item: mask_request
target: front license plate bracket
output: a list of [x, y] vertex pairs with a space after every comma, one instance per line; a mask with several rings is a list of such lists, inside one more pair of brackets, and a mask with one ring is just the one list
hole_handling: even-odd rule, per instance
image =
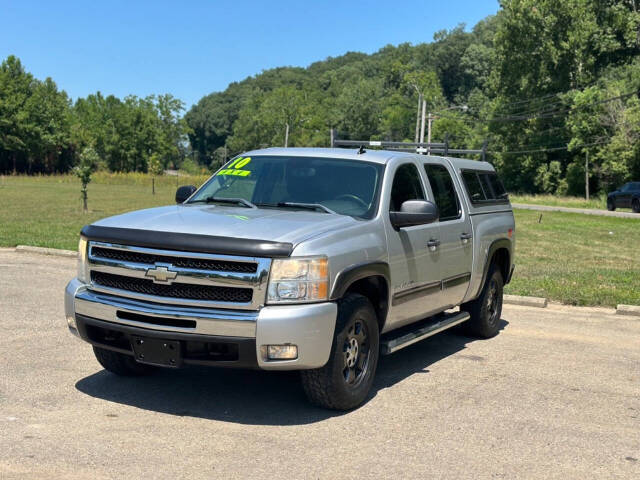
[[152, 338], [136, 336], [131, 336], [131, 342], [136, 362], [158, 366], [178, 368], [182, 364], [181, 350], [181, 345], [179, 341], [175, 341]]

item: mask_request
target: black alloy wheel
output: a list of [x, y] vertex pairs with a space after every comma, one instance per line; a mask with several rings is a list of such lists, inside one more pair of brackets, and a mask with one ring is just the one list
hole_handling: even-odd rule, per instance
[[353, 388], [359, 385], [366, 375], [369, 365], [370, 351], [369, 336], [366, 324], [360, 320], [354, 319], [348, 327], [347, 334], [343, 346], [343, 352], [344, 364], [342, 372], [346, 384]]
[[500, 290], [498, 286], [496, 278], [492, 276], [488, 285], [487, 300], [487, 323], [490, 328], [493, 329], [499, 320], [501, 312], [501, 305]]

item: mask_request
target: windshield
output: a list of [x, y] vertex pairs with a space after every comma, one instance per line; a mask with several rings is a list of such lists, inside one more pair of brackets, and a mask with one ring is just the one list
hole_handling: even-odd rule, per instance
[[274, 156], [259, 156], [245, 157], [241, 156], [233, 159], [221, 169], [190, 199], [188, 203], [211, 201], [215, 203], [216, 199], [241, 199], [261, 208], [312, 208], [315, 204], [319, 212], [330, 212], [368, 219], [375, 215], [383, 170], [383, 165], [360, 161], [325, 158]]

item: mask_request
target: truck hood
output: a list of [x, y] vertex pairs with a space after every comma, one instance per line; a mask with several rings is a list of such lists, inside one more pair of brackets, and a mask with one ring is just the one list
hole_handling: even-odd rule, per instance
[[290, 209], [252, 208], [198, 204], [169, 206], [135, 211], [103, 219], [92, 224], [96, 226], [179, 233], [207, 235], [213, 236], [286, 242], [295, 245], [305, 240], [335, 229], [347, 227], [357, 222], [353, 217], [309, 211], [298, 211]]

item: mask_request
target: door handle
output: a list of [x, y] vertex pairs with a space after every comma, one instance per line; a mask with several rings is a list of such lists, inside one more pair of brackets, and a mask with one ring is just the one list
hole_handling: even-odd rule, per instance
[[460, 236], [460, 238], [464, 244], [468, 243], [468, 241], [472, 239], [472, 234], [470, 233], [462, 233]]
[[426, 244], [430, 251], [435, 251], [440, 244], [441, 243], [439, 240], [432, 238], [426, 243]]

